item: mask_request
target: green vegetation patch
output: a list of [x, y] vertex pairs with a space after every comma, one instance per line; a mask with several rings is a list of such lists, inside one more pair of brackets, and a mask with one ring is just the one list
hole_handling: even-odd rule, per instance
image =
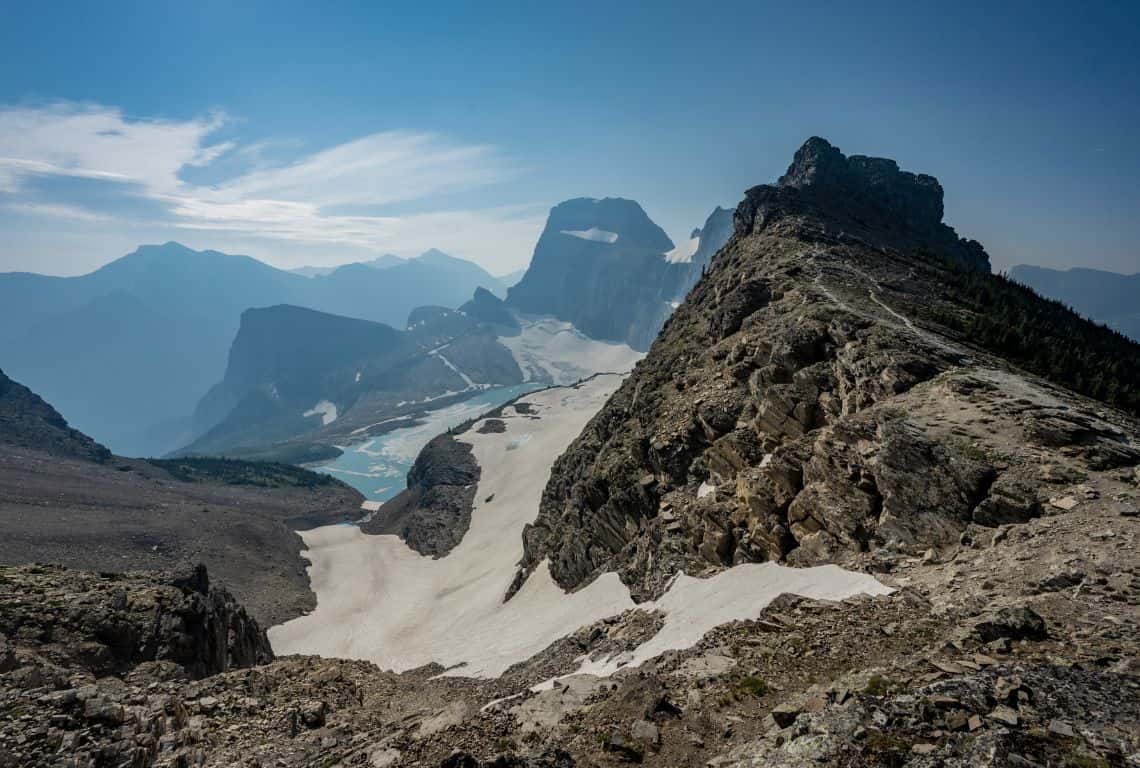
[[230, 485], [272, 488], [287, 487], [313, 488], [325, 486], [338, 482], [330, 476], [286, 464], [222, 458], [193, 457], [174, 459], [150, 459], [149, 463], [165, 470], [177, 479], [186, 482], [199, 482], [212, 481]]

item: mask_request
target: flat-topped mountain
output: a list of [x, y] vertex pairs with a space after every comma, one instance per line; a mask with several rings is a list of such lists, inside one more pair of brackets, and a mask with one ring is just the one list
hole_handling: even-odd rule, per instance
[[[377, 423], [391, 416], [415, 414], [434, 398], [460, 397], [490, 386], [522, 383], [523, 374], [509, 350], [497, 342], [494, 331], [463, 311], [433, 306], [415, 308], [401, 331], [383, 324], [286, 305], [244, 311], [241, 326], [232, 345], [225, 377], [199, 402], [194, 418], [201, 434], [180, 453], [235, 455], [235, 449], [256, 449], [322, 432], [344, 438], [355, 428]], [[488, 299], [474, 299], [481, 305], [501, 301], [486, 291]], [[509, 312], [503, 322], [514, 322]]]
[[694, 252], [705, 258], [720, 247], [727, 232], [723, 226], [706, 226], [709, 235], [694, 237], [705, 242], [704, 248], [695, 247], [680, 258], [674, 257], [675, 246], [662, 229], [654, 223], [635, 201], [618, 198], [578, 198], [561, 203], [552, 209], [525, 276], [508, 291], [507, 304], [525, 314], [553, 316], [569, 322], [591, 338], [624, 342], [641, 351], [647, 348], [670, 313], [698, 277], [703, 263], [693, 258]]

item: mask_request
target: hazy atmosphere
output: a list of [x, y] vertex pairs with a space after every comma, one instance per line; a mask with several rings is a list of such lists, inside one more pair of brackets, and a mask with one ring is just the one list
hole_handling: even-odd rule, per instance
[[1140, 14], [1135, 3], [734, 2], [706, 3], [30, 2], [0, 6], [0, 768], [1140, 768], [1140, 98]]
[[711, 204], [734, 206], [757, 179], [774, 178], [803, 137], [815, 134], [868, 155], [886, 154], [938, 177], [946, 188], [947, 218], [987, 246], [999, 270], [1020, 263], [1140, 272], [1137, 176], [1140, 172], [1135, 5], [1127, 3], [933, 3], [809, 4], [718, 3], [695, 12], [678, 4], [617, 3], [504, 7], [490, 19], [483, 8], [460, 3], [397, 8], [371, 3], [340, 4], [334, 14], [319, 6], [205, 2], [77, 5], [58, 15], [53, 4], [7, 3], [0, 44], [0, 269], [79, 275], [144, 244], [176, 240], [195, 248], [249, 254], [276, 266], [333, 265], [386, 253], [410, 256], [435, 246], [501, 274], [525, 267], [548, 209], [559, 200], [579, 196], [636, 198], [676, 242], [701, 222]]

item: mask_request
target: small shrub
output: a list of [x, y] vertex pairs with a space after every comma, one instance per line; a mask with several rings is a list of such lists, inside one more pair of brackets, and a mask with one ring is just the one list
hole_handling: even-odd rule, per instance
[[737, 684], [737, 691], [742, 694], [746, 694], [758, 697], [762, 697], [768, 694], [769, 688], [766, 681], [758, 677], [749, 675], [741, 679]]

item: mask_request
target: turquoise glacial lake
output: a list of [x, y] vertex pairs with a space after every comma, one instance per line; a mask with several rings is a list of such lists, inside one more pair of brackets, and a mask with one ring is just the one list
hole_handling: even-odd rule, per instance
[[338, 446], [345, 452], [333, 461], [310, 469], [330, 474], [359, 490], [368, 500], [387, 501], [406, 487], [406, 476], [420, 451], [432, 438], [469, 419], [483, 414], [522, 394], [543, 387], [533, 382], [486, 390], [460, 403], [429, 412], [418, 425], [399, 429], [346, 446]]

